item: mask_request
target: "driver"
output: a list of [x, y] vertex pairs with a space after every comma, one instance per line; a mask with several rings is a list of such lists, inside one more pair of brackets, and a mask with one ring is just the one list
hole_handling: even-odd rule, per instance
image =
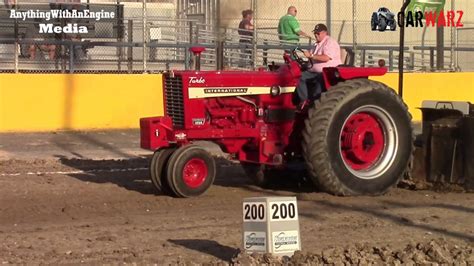
[[[322, 24], [317, 24], [314, 28], [313, 32], [316, 39], [313, 49], [310, 51], [304, 51], [304, 56], [313, 62], [313, 66], [309, 69], [303, 72], [296, 90], [298, 98], [298, 105], [297, 110], [302, 110], [309, 103], [308, 98], [312, 99], [316, 98], [321, 94], [323, 86], [322, 69], [326, 67], [335, 67], [341, 64], [340, 47], [336, 40], [330, 37], [328, 34], [326, 25]], [[308, 84], [312, 90], [310, 95], [309, 95]]]

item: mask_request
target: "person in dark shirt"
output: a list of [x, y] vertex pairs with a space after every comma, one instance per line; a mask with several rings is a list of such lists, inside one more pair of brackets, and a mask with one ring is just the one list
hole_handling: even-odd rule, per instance
[[242, 17], [243, 17], [240, 23], [239, 24], [239, 29], [238, 31], [240, 38], [239, 42], [242, 44], [246, 44], [246, 47], [241, 50], [241, 58], [240, 62], [239, 67], [245, 67], [246, 63], [247, 65], [251, 59], [252, 54], [252, 50], [250, 47], [251, 42], [252, 44], [254, 26], [253, 26], [252, 22], [253, 16], [253, 11], [249, 9], [250, 10], [243, 10], [242, 13]]

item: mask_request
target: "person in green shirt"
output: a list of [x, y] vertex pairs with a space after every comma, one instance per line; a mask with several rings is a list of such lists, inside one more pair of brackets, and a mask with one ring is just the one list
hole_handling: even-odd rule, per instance
[[278, 26], [278, 30], [279, 38], [282, 41], [293, 43], [299, 43], [300, 36], [305, 36], [303, 37], [312, 38], [300, 29], [300, 25], [296, 18], [297, 11], [296, 7], [290, 6], [288, 9], [287, 14], [280, 18]]

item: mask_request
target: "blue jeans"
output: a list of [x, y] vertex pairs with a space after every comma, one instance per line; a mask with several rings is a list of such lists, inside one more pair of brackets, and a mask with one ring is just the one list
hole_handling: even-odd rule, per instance
[[310, 99], [316, 99], [322, 92], [323, 84], [323, 80], [322, 73], [316, 72], [304, 71], [301, 76], [296, 90], [300, 102]]

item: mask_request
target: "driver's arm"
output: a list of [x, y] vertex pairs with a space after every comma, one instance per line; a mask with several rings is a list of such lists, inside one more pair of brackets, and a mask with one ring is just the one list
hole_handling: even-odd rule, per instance
[[328, 57], [330, 56], [324, 54], [322, 55], [310, 55], [312, 54], [308, 51], [304, 51], [304, 54], [307, 58], [317, 62], [327, 62], [332, 59], [330, 58], [332, 57]]
[[324, 55], [312, 55], [311, 57], [311, 55], [307, 58], [314, 60], [312, 61], [323, 62], [327, 62], [331, 60], [331, 59], [328, 55], [322, 54]]

